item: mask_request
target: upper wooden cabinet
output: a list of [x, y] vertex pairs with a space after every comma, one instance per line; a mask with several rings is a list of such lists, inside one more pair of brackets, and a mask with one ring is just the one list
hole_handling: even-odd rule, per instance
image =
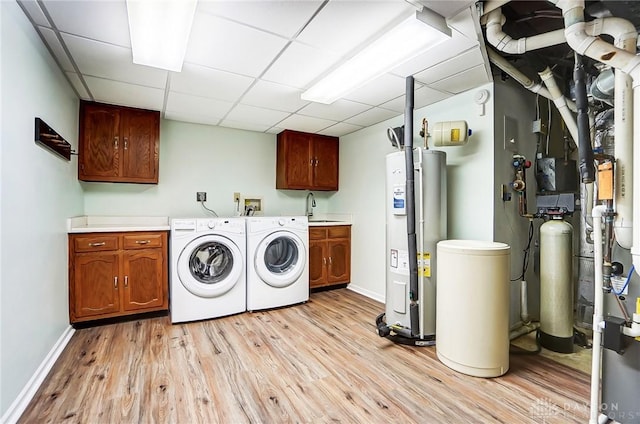
[[159, 112], [84, 101], [81, 101], [80, 112], [78, 177], [82, 181], [149, 183], [158, 183], [159, 155]]
[[277, 166], [276, 189], [292, 189], [338, 191], [338, 165], [339, 153], [338, 138], [289, 130], [286, 130], [277, 135]]

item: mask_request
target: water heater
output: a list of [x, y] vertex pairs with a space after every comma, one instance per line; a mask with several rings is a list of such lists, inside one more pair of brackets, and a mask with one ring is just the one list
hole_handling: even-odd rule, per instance
[[[446, 152], [415, 148], [414, 153], [416, 230], [418, 262], [418, 273], [419, 331], [413, 331], [421, 336], [435, 335], [436, 276], [435, 267], [436, 244], [446, 238]], [[411, 324], [409, 308], [411, 297], [409, 279], [409, 260], [406, 217], [406, 177], [405, 152], [397, 151], [386, 156], [386, 263], [386, 324], [391, 325], [396, 324], [411, 330]]]

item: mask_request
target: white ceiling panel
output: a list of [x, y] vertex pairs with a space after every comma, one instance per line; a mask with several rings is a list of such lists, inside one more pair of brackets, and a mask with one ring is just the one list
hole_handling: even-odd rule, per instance
[[357, 125], [349, 124], [345, 122], [340, 122], [319, 132], [319, 134], [337, 137], [343, 136], [351, 133], [363, 128], [363, 127]]
[[219, 118], [208, 116], [201, 115], [196, 113], [181, 113], [177, 112], [165, 111], [164, 118], [166, 119], [197, 124], [210, 125], [217, 126], [220, 120]]
[[302, 42], [342, 55], [349, 53], [372, 38], [376, 38], [384, 31], [415, 13], [415, 8], [405, 1], [384, 1], [376, 2], [361, 0], [349, 0], [347, 1], [331, 1], [320, 11], [316, 17], [302, 32], [297, 39]]
[[302, 131], [316, 133], [336, 123], [335, 121], [299, 115], [292, 115], [278, 123], [278, 127], [287, 129], [296, 128]]
[[244, 105], [236, 105], [225, 118], [225, 120], [236, 121], [238, 122], [244, 120], [269, 127], [274, 126], [291, 114], [291, 113]]
[[261, 74], [288, 42], [286, 39], [211, 15], [200, 13], [195, 16], [185, 60], [187, 62], [198, 64], [225, 71], [256, 77]]
[[340, 99], [329, 105], [318, 103], [311, 103], [297, 112], [302, 115], [310, 116], [338, 121], [342, 121], [365, 111], [371, 108], [371, 106], [343, 99]]
[[265, 73], [261, 79], [299, 88], [305, 88], [312, 82], [338, 61], [339, 57], [309, 46], [304, 45], [300, 43], [292, 42], [270, 68]]
[[455, 16], [447, 20], [447, 24], [452, 28], [458, 31], [463, 34], [468, 38], [472, 40], [478, 40], [481, 34], [479, 31], [479, 22], [475, 21], [474, 16], [477, 13], [471, 8], [474, 6], [467, 8]]
[[91, 77], [85, 77], [85, 80], [95, 100], [101, 102], [155, 110], [163, 110], [164, 91], [160, 89], [114, 81], [106, 79]]
[[[131, 47], [126, 4], [125, 0], [93, 1], [74, 1], [44, 0], [44, 6], [60, 31], [77, 35], [95, 40], [127, 47]], [[108, 25], [103, 24], [108, 21]]]
[[490, 81], [483, 63], [473, 68], [468, 69], [432, 84], [430, 84], [431, 87], [442, 91], [447, 91], [454, 94], [458, 94], [470, 89], [478, 87], [485, 84]]
[[271, 126], [267, 125], [259, 124], [252, 121], [240, 120], [242, 121], [236, 121], [225, 119], [219, 123], [220, 126], [237, 129], [259, 132], [264, 132], [268, 130]]
[[88, 100], [91, 98], [77, 73], [70, 72], [66, 72], [67, 77], [77, 92], [81, 99]]
[[166, 111], [173, 114], [198, 116], [206, 118], [208, 120], [218, 119], [219, 120], [225, 116], [229, 112], [234, 103], [174, 92], [170, 92], [167, 99]]
[[[414, 97], [414, 108], [418, 109], [419, 108], [432, 104], [445, 99], [452, 96], [450, 93], [439, 91], [426, 86], [424, 86], [415, 90]], [[404, 102], [404, 95], [403, 100]]]
[[484, 62], [478, 45], [457, 55], [441, 62], [415, 75], [415, 79], [425, 84], [431, 84], [435, 82], [449, 77], [471, 67], [474, 67]]
[[300, 98], [302, 90], [287, 86], [266, 81], [260, 80], [245, 94], [241, 101], [244, 104], [262, 107], [289, 112], [295, 112], [310, 102], [305, 101]]
[[38, 3], [34, 0], [17, 0], [26, 10], [27, 15], [30, 17], [34, 24], [33, 25], [50, 27], [50, 23], [44, 14]]
[[63, 71], [68, 72], [75, 72], [73, 65], [59, 40], [56, 34], [52, 29], [45, 27], [38, 27], [42, 35], [45, 39], [62, 69]]
[[133, 84], [145, 85], [150, 87], [165, 88], [168, 71], [132, 63], [131, 49], [69, 35], [63, 33], [63, 39], [81, 72], [86, 75], [116, 80]]
[[399, 113], [391, 110], [376, 107], [368, 110], [345, 121], [345, 122], [350, 124], [357, 125], [365, 127], [370, 126], [385, 120], [399, 115]]
[[243, 1], [200, 1], [197, 6], [199, 11], [223, 17], [289, 38], [295, 35], [311, 18], [323, 2], [316, 0], [295, 1], [287, 0], [278, 0], [262, 1], [247, 0]]
[[405, 79], [394, 75], [386, 74], [346, 95], [345, 99], [354, 101], [374, 106], [379, 105], [397, 97], [405, 92]]
[[235, 101], [244, 93], [255, 80], [254, 78], [217, 70], [194, 64], [185, 63], [182, 68], [182, 72], [171, 72], [170, 86], [170, 90], [178, 92], [212, 98], [220, 100]]

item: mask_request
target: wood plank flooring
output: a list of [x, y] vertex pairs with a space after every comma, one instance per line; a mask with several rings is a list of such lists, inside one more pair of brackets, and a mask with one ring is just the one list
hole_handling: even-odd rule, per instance
[[417, 423], [556, 423], [587, 422], [588, 416], [589, 376], [540, 356], [511, 355], [509, 372], [500, 378], [486, 379], [467, 376], [451, 370], [438, 361], [434, 347], [411, 347], [395, 344], [375, 334], [374, 318], [383, 310], [383, 305], [347, 289], [313, 293], [309, 302], [292, 307], [237, 315], [194, 323], [172, 325], [168, 317], [133, 321], [78, 330], [21, 418], [20, 423]]

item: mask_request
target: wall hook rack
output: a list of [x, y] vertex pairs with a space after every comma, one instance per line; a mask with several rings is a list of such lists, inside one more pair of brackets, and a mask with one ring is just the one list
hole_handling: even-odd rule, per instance
[[70, 155], [76, 155], [77, 153], [71, 149], [71, 145], [61, 136], [41, 119], [37, 117], [35, 119], [35, 142], [47, 148], [67, 160], [70, 160]]

